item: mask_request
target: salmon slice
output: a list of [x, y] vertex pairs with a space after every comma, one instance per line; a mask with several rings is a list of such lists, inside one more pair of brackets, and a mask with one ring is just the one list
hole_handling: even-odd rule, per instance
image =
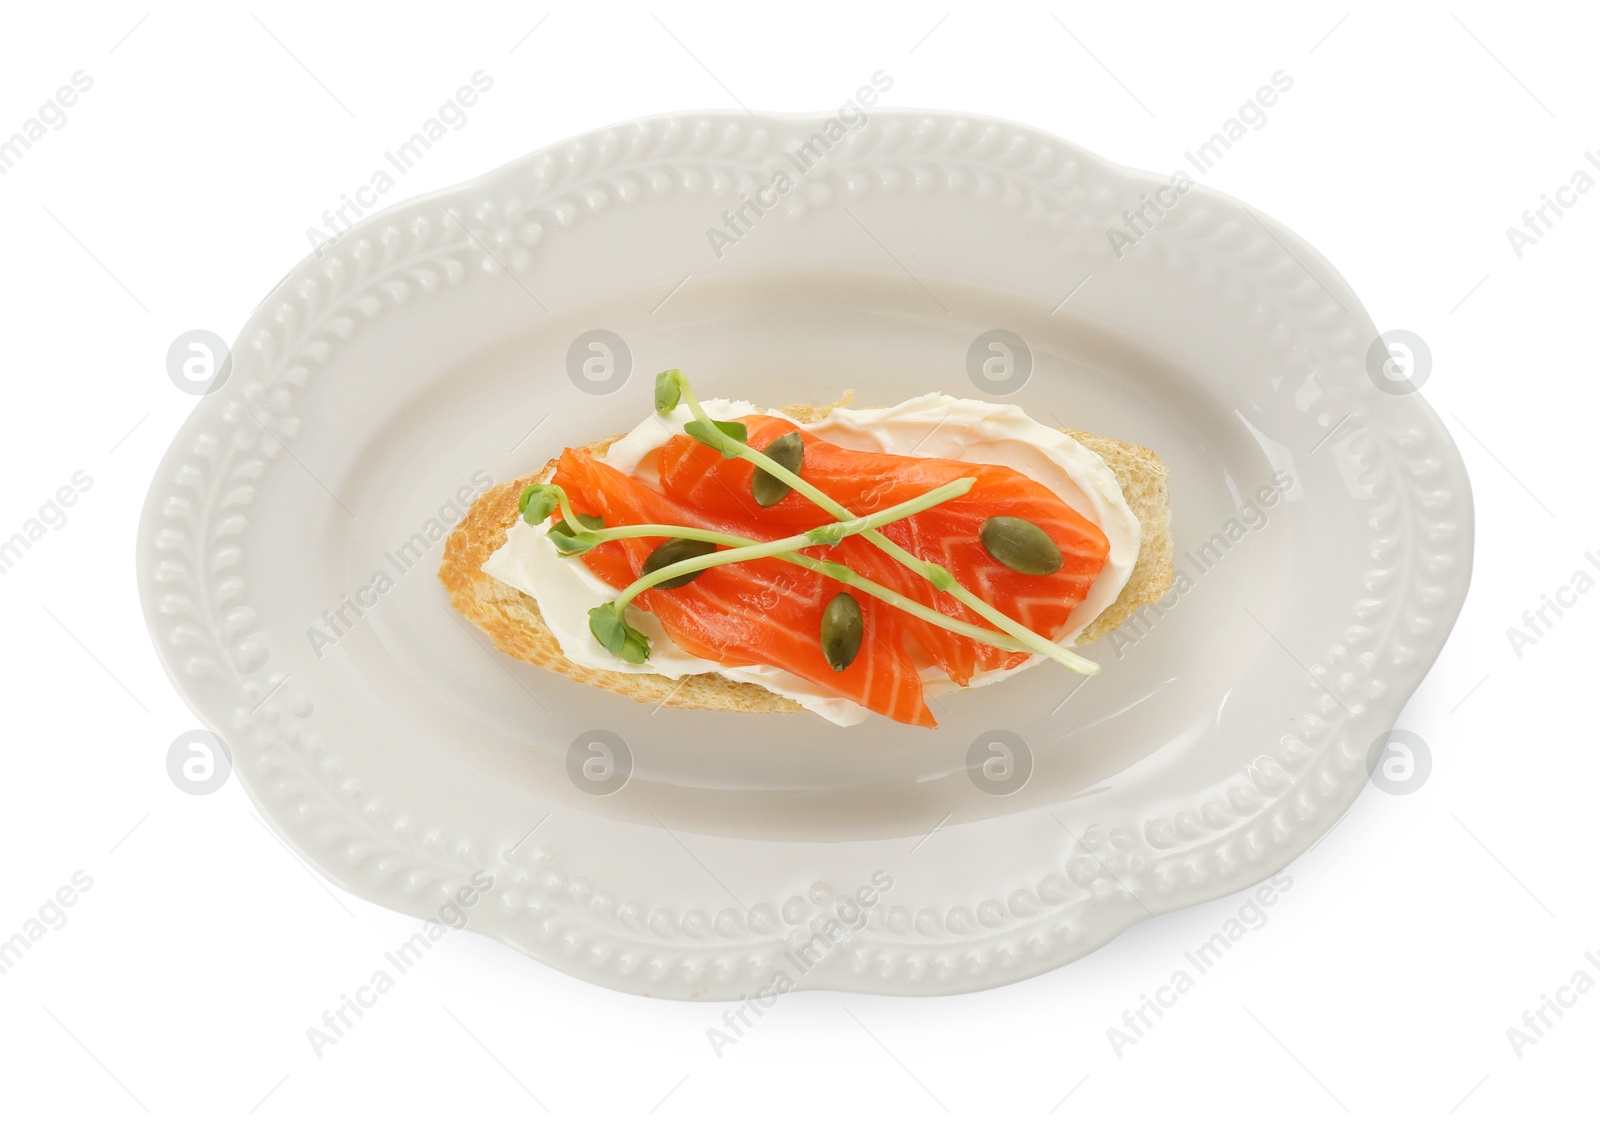
[[[1058, 637], [1073, 609], [1083, 601], [1109, 555], [1109, 543], [1099, 528], [1044, 486], [1009, 467], [850, 450], [801, 431], [805, 454], [800, 476], [853, 512], [862, 516], [902, 503], [955, 479], [972, 475], [977, 482], [967, 494], [882, 528], [885, 535], [917, 558], [946, 567], [965, 587], [998, 610], [1045, 637]], [[767, 509], [756, 505], [750, 490], [755, 467], [741, 459], [731, 459], [686, 436], [673, 436], [659, 451], [660, 491], [708, 518], [759, 523], [765, 539], [795, 533], [832, 519], [821, 507], [794, 491]], [[965, 685], [976, 672], [1012, 667], [1028, 659], [1029, 654], [997, 649], [901, 613], [904, 635], [957, 683]], [[991, 558], [978, 537], [981, 524], [992, 515], [1016, 516], [1038, 525], [1063, 552], [1064, 565], [1047, 577], [1018, 574]], [[869, 578], [953, 617], [992, 629], [979, 615], [857, 536], [840, 543], [838, 559]], [[759, 450], [796, 426], [773, 416], [753, 415], [741, 419], [749, 431], [748, 443]]]
[[[926, 702], [918, 666], [905, 646], [905, 615], [866, 595], [860, 595], [865, 637], [855, 661], [838, 673], [828, 665], [820, 645], [820, 622], [826, 603], [845, 586], [813, 571], [771, 558], [710, 568], [686, 586], [645, 591], [634, 602], [657, 617], [670, 638], [687, 653], [728, 666], [759, 664], [777, 667], [899, 722], [926, 727], [937, 726]], [[778, 538], [771, 529], [734, 514], [709, 514], [670, 498], [578, 449], [566, 449], [551, 480], [566, 490], [575, 513], [603, 516], [607, 528], [646, 522], [695, 526], [763, 540]], [[619, 590], [638, 578], [648, 554], [663, 541], [653, 536], [607, 542], [578, 557], [600, 579]], [[820, 558], [837, 549], [811, 548], [806, 553]]]

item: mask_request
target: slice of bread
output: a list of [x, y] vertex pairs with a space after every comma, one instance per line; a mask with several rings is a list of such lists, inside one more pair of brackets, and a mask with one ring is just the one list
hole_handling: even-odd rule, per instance
[[[625, 673], [594, 669], [568, 661], [545, 623], [534, 598], [482, 572], [483, 563], [505, 542], [507, 529], [517, 520], [520, 495], [529, 483], [550, 480], [557, 462], [553, 459], [535, 473], [491, 488], [472, 505], [467, 515], [447, 539], [439, 575], [457, 612], [485, 631], [498, 649], [517, 659], [642, 702], [684, 708], [766, 713], [802, 711], [798, 704], [761, 686], [734, 681], [714, 672], [675, 679], [652, 673]], [[1081, 633], [1080, 645], [1112, 631], [1139, 607], [1163, 597], [1173, 579], [1166, 468], [1149, 449], [1069, 429], [1066, 433], [1099, 456], [1111, 469], [1141, 527], [1140, 553], [1120, 596]], [[783, 412], [802, 423], [824, 417], [830, 407], [790, 406]], [[600, 457], [620, 435], [582, 447]]]

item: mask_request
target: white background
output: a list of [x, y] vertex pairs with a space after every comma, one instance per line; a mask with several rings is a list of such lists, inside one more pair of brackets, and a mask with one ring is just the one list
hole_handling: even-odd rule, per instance
[[[21, 925], [79, 869], [94, 885], [0, 981], [0, 1119], [343, 1121], [624, 1116], [680, 1120], [1045, 1116], [1083, 1120], [1592, 1121], [1600, 989], [1584, 995], [1519, 1059], [1505, 1033], [1583, 967], [1600, 982], [1594, 839], [1597, 593], [1586, 594], [1535, 644], [1515, 653], [1506, 630], [1600, 554], [1593, 490], [1595, 277], [1600, 191], [1587, 195], [1518, 259], [1504, 233], [1600, 150], [1592, 9], [1541, 4], [1192, 6], [920, 6], [840, 4], [633, 7], [457, 5], [399, 18], [395, 6], [263, 2], [263, 6], [9, 5], [0, 28], [0, 136], [9, 135], [79, 69], [94, 86], [0, 181], [5, 343], [0, 539], [81, 469], [94, 485], [0, 582], [9, 737], [0, 807], [0, 939]], [[884, 105], [972, 110], [1041, 126], [1124, 165], [1170, 171], [1279, 69], [1294, 87], [1205, 180], [1289, 224], [1334, 260], [1382, 328], [1418, 331], [1434, 353], [1426, 395], [1450, 427], [1473, 475], [1479, 525], [1473, 589], [1449, 645], [1400, 721], [1431, 746], [1432, 774], [1409, 796], [1367, 790], [1337, 829], [1287, 870], [1294, 883], [1252, 933], [1120, 1059], [1106, 1034], [1238, 908], [1243, 895], [1151, 921], [1066, 969], [986, 994], [925, 1001], [791, 994], [719, 1060], [704, 1033], [723, 1007], [635, 999], [579, 983], [473, 934], [455, 934], [318, 1060], [304, 1032], [415, 929], [412, 922], [329, 888], [265, 829], [235, 781], [207, 798], [183, 794], [166, 777], [167, 745], [196, 724], [157, 664], [137, 606], [132, 560], [136, 515], [157, 460], [195, 401], [168, 382], [163, 359], [175, 335], [199, 326], [230, 339], [258, 300], [309, 249], [305, 232], [478, 69], [495, 85], [386, 202], [462, 180], [566, 136], [643, 114], [735, 105], [774, 111], [829, 110], [879, 68], [895, 78]]]

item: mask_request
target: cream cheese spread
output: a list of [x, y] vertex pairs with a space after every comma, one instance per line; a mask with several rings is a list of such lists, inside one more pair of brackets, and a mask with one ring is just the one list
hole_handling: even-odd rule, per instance
[[[886, 408], [835, 408], [822, 420], [795, 426], [841, 447], [868, 452], [935, 457], [1010, 467], [1044, 486], [1101, 528], [1109, 541], [1109, 557], [1083, 602], [1075, 608], [1055, 640], [1066, 645], [1116, 600], [1127, 581], [1139, 552], [1140, 528], [1112, 472], [1096, 454], [1060, 431], [1037, 422], [1016, 406], [929, 393]], [[590, 632], [587, 611], [617, 594], [577, 559], [560, 556], [544, 530], [518, 519], [482, 570], [533, 597], [566, 658], [585, 667], [629, 673], [653, 672], [673, 679], [713, 671], [733, 680], [758, 684], [839, 725], [854, 725], [873, 712], [782, 669], [764, 665], [726, 666], [687, 654], [669, 638], [656, 617], [636, 605], [629, 608], [629, 622], [651, 639], [651, 655], [645, 664], [632, 664], [606, 650]], [[650, 416], [612, 445], [601, 460], [622, 472], [656, 484], [654, 453], [692, 417], [686, 405], [667, 414]], [[789, 416], [740, 401], [708, 400], [701, 405], [712, 418], [732, 419], [751, 414]], [[973, 676], [970, 687], [994, 682], [1046, 659], [1038, 654], [1014, 667]], [[958, 687], [935, 666], [923, 672], [926, 692], [931, 696]]]

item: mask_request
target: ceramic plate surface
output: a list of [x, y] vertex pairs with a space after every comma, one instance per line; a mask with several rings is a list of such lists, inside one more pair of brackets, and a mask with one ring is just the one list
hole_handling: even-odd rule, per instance
[[[269, 822], [330, 880], [372, 901], [428, 918], [481, 871], [467, 925], [574, 975], [633, 993], [712, 1000], [797, 987], [927, 995], [994, 986], [1064, 965], [1146, 917], [1248, 887], [1297, 856], [1346, 809], [1367, 779], [1366, 759], [1438, 654], [1465, 595], [1471, 564], [1472, 498], [1459, 454], [1431, 409], [1369, 362], [1378, 333], [1351, 290], [1321, 256], [1288, 230], [1219, 193], [1116, 167], [1055, 138], [1015, 124], [944, 113], [884, 111], [830, 144], [826, 118], [698, 113], [636, 121], [561, 143], [464, 185], [376, 214], [295, 268], [248, 319], [224, 384], [199, 400], [152, 483], [137, 545], [142, 596], [155, 643], [180, 692], [230, 747], [235, 771]], [[435, 576], [444, 534], [472, 495], [538, 467], [563, 447], [630, 429], [651, 409], [654, 372], [684, 368], [702, 396], [824, 403], [853, 388], [858, 406], [889, 404], [930, 390], [1018, 403], [1038, 419], [1150, 446], [1169, 466], [1178, 582], [1167, 600], [1086, 649], [1104, 671], [1087, 680], [1050, 665], [938, 702], [936, 731], [875, 719], [844, 730], [812, 715], [749, 716], [648, 707], [509, 660], [453, 613]], [[1173, 202], [1125, 240], [1108, 236], [1145, 199]]]

